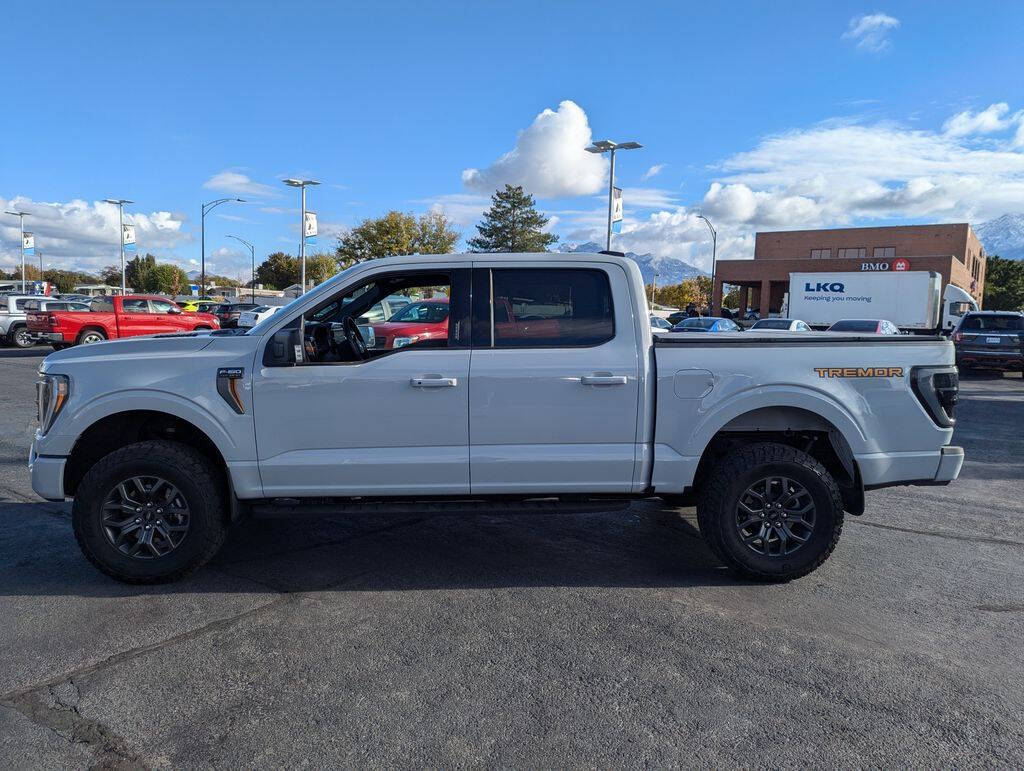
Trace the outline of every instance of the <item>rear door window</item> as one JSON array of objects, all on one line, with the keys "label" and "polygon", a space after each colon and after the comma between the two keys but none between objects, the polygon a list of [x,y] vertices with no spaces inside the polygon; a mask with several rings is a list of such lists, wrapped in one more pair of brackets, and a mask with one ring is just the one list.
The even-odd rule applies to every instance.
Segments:
[{"label": "rear door window", "polygon": [[976,315],[966,317],[962,323],[962,331],[973,331],[1014,332],[1024,330],[1024,317],[1008,314],[987,316]]},{"label": "rear door window", "polygon": [[573,347],[598,345],[614,338],[614,320],[611,287],[607,276],[602,270],[590,269],[535,268],[513,269],[494,268],[475,271],[475,275],[482,273],[491,301],[485,317],[476,319],[474,344],[486,347]]}]

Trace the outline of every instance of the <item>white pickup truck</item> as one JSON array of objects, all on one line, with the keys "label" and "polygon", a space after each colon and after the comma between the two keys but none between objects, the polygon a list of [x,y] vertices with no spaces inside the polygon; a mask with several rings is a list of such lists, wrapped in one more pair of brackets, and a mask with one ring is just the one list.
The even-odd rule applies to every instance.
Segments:
[{"label": "white pickup truck", "polygon": [[[952,344],[939,338],[801,333],[652,334],[641,273],[633,262],[611,254],[452,254],[381,259],[351,267],[252,328],[110,341],[53,353],[40,366],[39,428],[29,457],[33,488],[46,500],[73,498],[73,529],[85,554],[100,570],[124,582],[155,582],[178,578],[208,561],[222,545],[228,526],[248,512],[310,510],[356,511],[369,506],[456,506],[484,511],[605,505],[614,500],[660,496],[677,505],[695,504],[703,536],[725,564],[749,577],[782,581],[807,574],[823,563],[837,543],[845,513],[862,514],[865,490],[899,484],[944,484],[958,477],[963,449],[951,445],[958,385]],[[402,345],[367,348],[355,322],[379,300],[395,294],[411,297],[423,310],[400,329]]]}]

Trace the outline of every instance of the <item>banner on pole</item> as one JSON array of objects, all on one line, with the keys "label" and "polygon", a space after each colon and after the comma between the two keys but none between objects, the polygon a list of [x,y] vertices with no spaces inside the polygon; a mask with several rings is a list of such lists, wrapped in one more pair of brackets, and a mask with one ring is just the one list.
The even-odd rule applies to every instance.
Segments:
[{"label": "banner on pole", "polygon": [[122,227],[122,239],[123,247],[126,252],[136,250],[136,233],[134,225],[124,224]]},{"label": "banner on pole", "polygon": [[310,211],[306,211],[304,223],[304,237],[307,244],[316,244],[316,237],[318,233],[317,213]]},{"label": "banner on pole", "polygon": [[30,256],[34,255],[34,234],[29,232],[25,232],[23,238],[23,255]]},{"label": "banner on pole", "polygon": [[622,189],[617,187],[613,187],[612,192],[612,229],[614,233],[620,233],[623,219],[623,208]]}]

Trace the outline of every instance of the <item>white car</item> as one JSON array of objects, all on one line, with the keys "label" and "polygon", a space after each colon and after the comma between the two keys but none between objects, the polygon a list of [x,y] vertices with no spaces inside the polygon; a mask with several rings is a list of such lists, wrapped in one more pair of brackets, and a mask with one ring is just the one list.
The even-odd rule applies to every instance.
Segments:
[{"label": "white car", "polygon": [[[867,490],[895,485],[948,483],[959,475],[964,449],[952,445],[958,384],[953,345],[948,340],[867,334],[774,335],[779,341],[749,341],[750,333],[730,331],[652,334],[641,269],[630,259],[607,254],[471,254],[395,256],[358,263],[311,290],[260,323],[232,334],[136,337],[58,351],[42,360],[36,392],[39,423],[29,460],[33,490],[46,500],[72,499],[72,524],[79,544],[94,566],[120,581],[148,583],[178,579],[213,558],[232,523],[245,524],[247,512],[282,515],[371,511],[385,503],[493,513],[495,505],[573,509],[588,500],[663,498],[672,505],[695,505],[701,533],[715,557],[742,574],[764,580],[788,580],[808,574],[824,563],[838,542],[845,513],[862,514]],[[396,293],[444,300],[449,313],[406,346],[370,348],[357,321],[380,299]]]},{"label": "white car", "polygon": [[671,331],[672,325],[667,320],[658,316],[651,314],[650,316],[650,320],[652,331]]},{"label": "white car", "polygon": [[252,327],[281,310],[282,306],[260,306],[256,308],[242,313],[241,314],[238,321],[238,327]]}]

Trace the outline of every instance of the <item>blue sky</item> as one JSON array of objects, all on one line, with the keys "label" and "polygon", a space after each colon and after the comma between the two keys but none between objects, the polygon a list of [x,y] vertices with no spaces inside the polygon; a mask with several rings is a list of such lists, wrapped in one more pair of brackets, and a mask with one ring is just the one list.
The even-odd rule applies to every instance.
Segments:
[{"label": "blue sky", "polygon": [[[97,268],[116,261],[116,210],[97,201],[124,196],[139,229],[139,247],[191,268],[199,260],[199,205],[222,195],[239,195],[250,203],[223,205],[207,218],[207,258],[213,269],[237,276],[248,262],[229,232],[257,242],[258,254],[298,250],[298,195],[279,180],[302,174],[325,182],[309,194],[322,223],[321,247],[332,246],[334,233],[392,208],[419,212],[440,207],[470,236],[491,188],[508,180],[533,190],[564,243],[601,236],[606,165],[579,146],[590,138],[636,139],[646,148],[621,155],[616,182],[625,188],[626,224],[618,247],[678,257],[706,268],[711,244],[693,209],[700,206],[718,225],[723,256],[749,257],[754,231],[871,222],[979,221],[1024,209],[1024,5],[1017,3],[803,3],[439,2],[312,3],[22,3],[4,10],[0,47],[5,53],[7,97],[0,126],[0,204],[26,209],[48,267]],[[10,269],[18,259],[17,220],[4,217],[0,226],[0,266]]]}]

